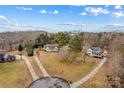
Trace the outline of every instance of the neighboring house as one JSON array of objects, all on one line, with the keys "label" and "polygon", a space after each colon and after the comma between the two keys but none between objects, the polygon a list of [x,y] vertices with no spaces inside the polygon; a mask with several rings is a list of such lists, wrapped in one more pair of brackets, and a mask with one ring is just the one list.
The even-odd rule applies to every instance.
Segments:
[{"label": "neighboring house", "polygon": [[90,56],[101,58],[103,57],[103,55],[101,49],[102,48],[96,47],[91,47],[93,48],[89,48],[87,51],[87,54]]},{"label": "neighboring house", "polygon": [[15,56],[9,55],[1,52],[0,55],[0,62],[8,62],[15,61],[15,59],[16,61]]},{"label": "neighboring house", "polygon": [[47,44],[45,45],[44,46],[44,50],[48,52],[58,52],[59,50],[58,44]]}]

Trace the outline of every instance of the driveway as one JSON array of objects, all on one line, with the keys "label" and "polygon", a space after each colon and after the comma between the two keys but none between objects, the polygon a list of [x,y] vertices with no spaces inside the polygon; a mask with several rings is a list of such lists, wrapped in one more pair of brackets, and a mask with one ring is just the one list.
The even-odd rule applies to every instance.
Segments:
[{"label": "driveway", "polygon": [[43,76],[45,77],[49,77],[49,75],[45,69],[37,56],[36,51],[34,51],[34,58],[38,66],[42,72]]},{"label": "driveway", "polygon": [[39,78],[36,74],[32,66],[27,57],[23,55],[22,58],[26,64],[31,74],[33,81],[37,80]]},{"label": "driveway", "polygon": [[90,79],[95,76],[95,75],[104,64],[106,62],[107,58],[103,58],[100,62],[95,68],[96,69],[94,69],[87,75],[78,81],[73,83],[72,85],[71,83],[71,87],[74,88],[78,87],[83,84]]}]

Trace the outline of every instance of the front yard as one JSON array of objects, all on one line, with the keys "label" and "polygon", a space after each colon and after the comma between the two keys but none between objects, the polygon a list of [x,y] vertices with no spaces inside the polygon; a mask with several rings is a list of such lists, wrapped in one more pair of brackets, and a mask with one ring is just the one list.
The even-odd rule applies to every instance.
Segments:
[{"label": "front yard", "polygon": [[[98,63],[98,60],[94,58],[90,58],[88,57],[87,56],[86,61],[84,64],[83,62],[77,63],[73,63],[69,64],[64,62],[60,62],[59,54],[54,52],[49,52],[39,51],[38,54],[38,56],[43,65],[47,71],[50,75],[57,75],[64,78],[64,79],[68,80],[73,83],[73,82],[77,81],[89,73],[90,73],[91,69],[92,71]],[[83,60],[83,57],[81,55],[77,57],[79,57],[79,58]]]},{"label": "front yard", "polygon": [[10,87],[15,88],[19,87],[22,88],[27,87],[32,81],[32,79],[29,72],[27,67],[25,63],[21,60],[22,61],[16,61],[8,63],[0,63],[0,87],[2,87],[7,88],[5,87],[10,88]]}]

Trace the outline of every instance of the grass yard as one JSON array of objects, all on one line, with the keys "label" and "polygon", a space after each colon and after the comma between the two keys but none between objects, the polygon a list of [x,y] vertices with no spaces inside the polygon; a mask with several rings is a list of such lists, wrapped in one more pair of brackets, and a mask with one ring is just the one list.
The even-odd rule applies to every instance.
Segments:
[{"label": "grass yard", "polygon": [[104,64],[104,65],[93,78],[82,85],[79,87],[86,88],[104,88],[108,87],[108,83],[106,78],[107,72],[107,63]]},{"label": "grass yard", "polygon": [[[62,77],[65,78],[65,79],[70,81],[73,82],[77,81],[89,73],[90,73],[91,70],[98,64],[98,60],[94,58],[86,58],[86,63],[80,62],[82,63],[76,64],[69,64],[61,62],[60,61],[58,53],[54,53],[50,52],[52,53],[48,52],[40,51],[39,53],[38,51],[39,58],[50,75],[57,75]],[[80,58],[81,59],[83,59],[81,55]]]},{"label": "grass yard", "polygon": [[14,88],[19,87],[17,88],[21,87],[20,88],[26,87],[32,82],[32,78],[31,78],[30,74],[26,65],[23,61],[13,61],[15,62],[5,63],[0,63],[0,87],[2,87],[7,88],[5,87],[9,88],[12,87]]},{"label": "grass yard", "polygon": [[11,55],[19,55],[20,52],[17,50],[16,51],[12,51],[8,53]]}]

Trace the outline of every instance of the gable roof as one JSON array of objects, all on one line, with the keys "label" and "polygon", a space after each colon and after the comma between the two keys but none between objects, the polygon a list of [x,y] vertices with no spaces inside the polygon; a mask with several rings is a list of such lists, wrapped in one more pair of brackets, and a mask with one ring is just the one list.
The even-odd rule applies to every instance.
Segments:
[{"label": "gable roof", "polygon": [[102,50],[98,47],[92,47],[91,49],[94,51],[100,51]]},{"label": "gable roof", "polygon": [[45,48],[49,47],[50,50],[54,50],[56,46],[58,49],[58,44],[47,44],[43,47]]}]

